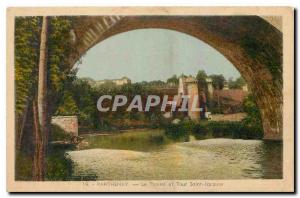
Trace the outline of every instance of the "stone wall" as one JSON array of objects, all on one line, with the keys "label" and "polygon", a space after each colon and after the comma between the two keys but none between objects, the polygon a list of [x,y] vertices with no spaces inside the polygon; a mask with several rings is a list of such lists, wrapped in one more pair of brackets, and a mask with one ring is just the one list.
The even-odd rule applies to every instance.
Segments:
[{"label": "stone wall", "polygon": [[60,127],[65,131],[74,135],[74,136],[78,136],[78,120],[77,116],[53,116],[51,120],[51,123]]}]

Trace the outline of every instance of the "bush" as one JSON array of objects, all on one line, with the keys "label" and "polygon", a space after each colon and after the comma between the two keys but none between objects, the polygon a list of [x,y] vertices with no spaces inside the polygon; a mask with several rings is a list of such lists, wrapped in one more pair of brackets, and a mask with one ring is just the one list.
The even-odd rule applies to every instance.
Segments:
[{"label": "bush", "polygon": [[218,138],[222,137],[238,139],[260,139],[263,137],[263,133],[259,126],[255,127],[247,125],[243,122],[228,122],[230,121],[222,122],[214,122],[208,121],[210,122],[202,122],[194,125],[193,130],[192,129],[193,134],[197,139],[214,138]]},{"label": "bush", "polygon": [[181,121],[180,123],[176,124],[171,123],[166,126],[165,129],[165,133],[168,138],[175,140],[182,140],[186,141],[189,139],[189,135],[193,128],[194,124],[193,122],[189,121]]},{"label": "bush", "polygon": [[64,181],[71,180],[72,168],[72,161],[69,159],[65,157],[65,152],[63,151],[57,151],[57,150],[50,153],[49,153],[46,159],[47,172],[46,173],[46,180],[57,181]]},{"label": "bush", "polygon": [[[70,159],[66,158],[65,154],[66,150],[73,150],[75,146],[76,145],[70,144],[51,144],[51,142],[48,146],[48,150],[46,158],[46,171],[47,169],[45,176],[46,180],[57,181],[66,181],[71,179],[72,169],[72,162]],[[50,141],[71,141],[73,137],[73,135],[69,133],[66,133],[63,129],[58,126],[54,125],[51,125],[50,137]]]},{"label": "bush", "polygon": [[50,132],[50,139],[48,140],[53,141],[70,141],[72,139],[73,135],[64,131],[62,128],[56,125],[51,125]]},{"label": "bush", "polygon": [[240,138],[238,137],[241,132],[241,127],[242,127],[240,122],[210,122],[208,125],[209,128],[211,129],[213,137],[223,137]]},{"label": "bush", "polygon": [[244,128],[247,137],[252,138],[263,138],[263,130],[262,121],[259,109],[255,101],[255,97],[252,95],[250,95],[244,100],[243,105],[244,110],[247,114],[246,119],[245,117],[242,121]]},{"label": "bush", "polygon": [[261,127],[259,126],[254,126],[244,125],[243,123],[243,130],[242,128],[243,132],[242,137],[244,139],[262,139],[263,137],[263,131]]},{"label": "bush", "polygon": [[196,139],[203,139],[207,138],[208,135],[212,133],[211,132],[210,128],[207,127],[207,124],[196,124],[193,128],[192,132]]},{"label": "bush", "polygon": [[33,161],[31,156],[25,154],[20,152],[16,152],[15,171],[15,179],[18,181],[28,181],[32,180],[32,161]]}]

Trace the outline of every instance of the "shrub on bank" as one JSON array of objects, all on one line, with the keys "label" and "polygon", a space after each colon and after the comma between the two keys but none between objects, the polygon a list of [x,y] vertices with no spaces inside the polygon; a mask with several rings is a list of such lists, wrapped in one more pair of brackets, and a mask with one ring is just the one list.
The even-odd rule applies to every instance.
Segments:
[{"label": "shrub on bank", "polygon": [[243,122],[228,122],[230,121],[218,122],[209,121],[205,122],[201,122],[195,125],[193,129],[193,133],[197,139],[209,138],[213,137],[214,138],[224,137],[228,138],[241,139],[261,139],[263,136],[263,131],[259,126],[257,127],[250,126]]},{"label": "shrub on bank", "polygon": [[181,122],[177,124],[171,123],[165,126],[165,133],[168,138],[175,140],[187,140],[192,129],[194,125],[194,123],[189,121],[181,121]]},{"label": "shrub on bank", "polygon": [[71,180],[72,168],[72,161],[69,159],[65,157],[65,150],[58,148],[60,149],[55,149],[51,150],[46,158],[46,164],[47,168],[46,175],[46,180],[55,181],[66,181]]},{"label": "shrub on bank", "polygon": [[208,138],[208,137],[211,133],[212,135],[211,130],[208,126],[207,128],[207,122],[203,123],[195,124],[193,128],[192,133],[195,137],[197,139],[204,139]]},{"label": "shrub on bank", "polygon": [[246,139],[263,139],[263,131],[261,127],[257,126],[249,125],[244,122],[236,122],[224,121],[222,122],[208,121],[205,120],[198,123],[195,123],[191,121],[182,121],[177,124],[170,124],[165,127],[165,133],[168,138],[176,140],[180,140],[184,139],[187,140],[190,134],[194,135],[197,139],[218,138],[225,137],[223,138]]},{"label": "shrub on bank", "polygon": [[[71,134],[66,132],[61,128],[60,127],[55,125],[51,125],[50,137],[49,141],[50,140],[47,151],[48,151],[46,159],[46,172],[45,176],[46,180],[57,181],[66,181],[71,179],[72,169],[72,162],[70,159],[66,158],[65,153],[68,150],[73,150],[75,147],[75,145],[71,143],[74,136]],[[61,141],[70,142],[67,144],[51,144],[51,141]]]},{"label": "shrub on bank", "polygon": [[209,122],[207,126],[208,127],[209,127],[212,132],[212,136],[216,138],[221,137],[235,138],[239,138],[241,133],[242,128],[243,128],[241,123],[239,122]]}]

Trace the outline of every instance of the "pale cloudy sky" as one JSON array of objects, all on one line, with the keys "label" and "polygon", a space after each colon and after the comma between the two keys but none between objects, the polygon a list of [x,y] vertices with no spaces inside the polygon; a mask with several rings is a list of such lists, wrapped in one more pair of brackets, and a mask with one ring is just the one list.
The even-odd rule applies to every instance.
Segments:
[{"label": "pale cloudy sky", "polygon": [[198,70],[205,70],[207,74],[223,74],[227,79],[230,77],[236,78],[240,76],[239,72],[235,68],[223,55],[205,43],[191,36],[175,31],[160,29],[141,29],[122,33],[109,38],[99,43],[88,51],[82,59],[82,63],[76,67],[78,67],[77,77],[89,77],[96,80],[120,78],[124,76],[128,77],[134,82],[158,80],[165,80],[175,74],[179,75],[183,73],[187,75],[189,74],[196,75]]}]

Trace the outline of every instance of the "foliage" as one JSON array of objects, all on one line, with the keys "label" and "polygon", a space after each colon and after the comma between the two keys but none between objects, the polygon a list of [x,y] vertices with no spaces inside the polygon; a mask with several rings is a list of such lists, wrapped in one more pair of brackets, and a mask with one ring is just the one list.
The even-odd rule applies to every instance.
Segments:
[{"label": "foliage", "polygon": [[[58,147],[53,145],[48,145],[48,151],[46,159],[47,172],[46,173],[46,180],[52,180],[63,181],[71,179],[72,167],[72,163],[65,155],[65,151],[68,150],[73,149],[73,147],[67,146],[68,147],[62,146]],[[32,156],[29,155],[22,152],[16,152],[16,180],[21,181],[28,181],[32,180]],[[73,136],[67,133],[58,126],[52,125],[50,131],[51,129],[50,137],[50,141],[70,141]]]},{"label": "foliage", "polygon": [[58,107],[58,108],[55,113],[55,115],[61,115],[65,116],[76,115],[78,112],[78,108],[73,98],[72,93],[68,92],[70,91],[65,91],[62,98],[61,102]]},{"label": "foliage", "polygon": [[192,130],[192,134],[195,135],[196,139],[205,139],[209,134],[210,133],[211,133],[210,129],[207,126],[207,122],[202,122],[198,124],[195,124]]},{"label": "foliage", "polygon": [[240,77],[235,80],[230,79],[228,82],[228,85],[230,89],[241,89],[246,83],[246,82],[243,77]]},{"label": "foliage", "polygon": [[166,126],[165,127],[165,133],[168,138],[175,140],[188,140],[190,132],[191,132],[194,126],[194,123],[190,121],[181,121],[181,122],[177,124],[171,123]]},{"label": "foliage", "polygon": [[[46,165],[47,169],[46,176],[45,175],[46,180],[57,181],[64,181],[69,180],[71,179],[72,169],[72,161],[66,157],[65,151],[69,150],[73,150],[75,146],[76,145],[70,144],[72,145],[66,144],[67,145],[61,144],[63,145],[57,144],[49,144],[48,147],[48,152],[46,158]],[[61,128],[60,127],[55,125],[51,125],[50,141],[64,141],[69,142],[72,140],[73,136],[72,134],[66,132]]]},{"label": "foliage", "polygon": [[197,78],[199,88],[202,88],[204,92],[205,91],[207,90],[207,85],[206,81],[207,75],[205,71],[203,70],[199,70],[196,76],[196,80]]},{"label": "foliage", "polygon": [[214,89],[223,89],[225,83],[225,79],[223,75],[222,74],[218,75],[214,74],[209,76],[212,80],[212,82]]},{"label": "foliage", "polygon": [[173,75],[172,77],[167,79],[167,83],[177,85],[179,84],[179,77],[178,79],[177,75]]},{"label": "foliage", "polygon": [[37,77],[38,67],[40,31],[41,19],[38,17],[16,17],[15,20],[15,75],[16,109],[16,117],[19,117],[23,112],[25,108],[27,102],[29,98],[33,94],[36,89]]},{"label": "foliage", "polygon": [[243,139],[260,139],[264,136],[263,135],[261,131],[257,131],[252,127],[247,125],[243,122],[233,122],[227,121],[219,122],[210,121],[206,122],[201,122],[197,124],[194,125],[193,129],[193,133],[197,139],[216,138],[224,137],[228,138]]},{"label": "foliage", "polygon": [[[66,93],[65,92],[68,88],[69,83],[74,80],[74,74],[70,72],[71,67],[69,64],[68,59],[69,55],[73,52],[74,48],[72,46],[71,40],[71,36],[69,32],[72,25],[72,20],[68,17],[59,16],[61,17],[51,17],[49,21],[50,22],[49,26],[48,47],[48,93],[48,98],[51,98],[51,102],[49,106],[50,114],[53,114],[57,109],[62,100],[63,97],[66,97]],[[66,99],[71,99],[67,95]]]},{"label": "foliage", "polygon": [[[23,113],[28,100],[36,95],[37,87],[37,80],[39,52],[41,25],[41,17],[16,17],[15,24],[15,76],[16,90],[16,114],[18,118]],[[63,95],[66,81],[70,80],[68,76],[70,72],[70,65],[68,65],[68,58],[67,58],[73,49],[70,41],[71,41],[69,32],[72,22],[69,17],[50,17],[49,21],[48,46],[47,71],[48,77],[48,98],[51,98],[51,103],[49,110],[51,114],[56,111],[58,98],[65,96]]]},{"label": "foliage", "polygon": [[[263,139],[263,131],[261,125],[257,122],[259,122],[259,116],[255,121],[255,125],[253,119],[250,119],[248,115],[245,120],[239,122],[235,121],[214,121],[202,120],[196,123],[190,120],[184,120],[176,124],[171,123],[165,126],[165,132],[167,137],[171,139],[177,140],[188,139],[189,134],[193,134],[197,139],[218,138],[222,137],[238,139]],[[250,123],[248,123],[249,119],[251,120],[251,125]]]},{"label": "foliage", "polygon": [[71,159],[66,158],[65,154],[65,150],[59,149],[53,149],[48,154],[46,158],[46,163],[47,169],[46,176],[46,180],[55,181],[64,181],[71,180],[72,170],[72,163]]},{"label": "foliage", "polygon": [[15,165],[16,163],[15,170],[15,179],[18,181],[28,181],[32,180],[32,160],[33,162],[32,157],[24,153],[20,152],[16,152],[16,156],[15,161],[16,159]]},{"label": "foliage", "polygon": [[243,103],[244,110],[247,114],[246,118],[244,118],[243,123],[250,131],[248,132],[252,131],[252,133],[259,134],[262,136],[263,136],[263,131],[261,115],[259,109],[256,104],[255,99],[253,95],[248,95],[247,99],[246,97]]}]

